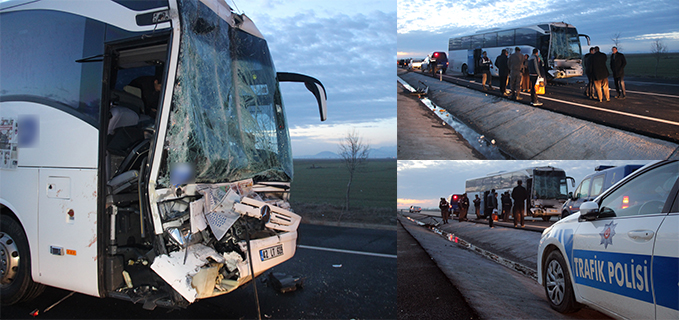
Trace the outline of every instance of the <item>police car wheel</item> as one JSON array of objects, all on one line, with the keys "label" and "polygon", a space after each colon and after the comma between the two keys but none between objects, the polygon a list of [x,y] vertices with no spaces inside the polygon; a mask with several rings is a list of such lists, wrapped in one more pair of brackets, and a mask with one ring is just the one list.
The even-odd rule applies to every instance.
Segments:
[{"label": "police car wheel", "polygon": [[549,254],[545,264],[545,270],[543,274],[543,281],[549,304],[555,310],[562,313],[569,313],[574,312],[580,309],[581,305],[576,302],[570,278],[564,258],[559,251],[555,250]]},{"label": "police car wheel", "polygon": [[32,281],[30,265],[30,256],[28,248],[28,242],[22,228],[18,222],[12,218],[3,215],[0,221],[0,255],[1,259],[0,274],[0,299],[3,305],[9,305],[29,300],[41,294],[45,287]]}]

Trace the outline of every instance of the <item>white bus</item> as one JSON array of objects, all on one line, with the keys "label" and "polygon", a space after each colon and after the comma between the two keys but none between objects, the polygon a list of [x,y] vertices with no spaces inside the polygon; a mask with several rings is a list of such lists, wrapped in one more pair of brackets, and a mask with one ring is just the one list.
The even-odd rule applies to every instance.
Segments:
[{"label": "white bus", "polygon": [[518,46],[523,54],[531,55],[534,48],[539,50],[543,60],[547,62],[546,68],[549,75],[553,78],[565,78],[583,75],[581,44],[579,37],[585,37],[589,46],[590,40],[587,35],[579,34],[574,25],[561,22],[551,22],[517,28],[503,29],[496,28],[477,32],[473,35],[449,39],[449,57],[450,69],[467,75],[474,74],[483,51],[487,51],[487,56],[493,61],[492,76],[498,76],[498,69],[494,64],[495,58],[501,54],[502,49],[507,49],[511,55]]},{"label": "white bus", "polygon": [[574,188],[574,178],[566,176],[564,170],[548,166],[543,167],[533,167],[511,172],[507,172],[491,173],[484,177],[467,180],[465,188],[468,197],[471,203],[477,194],[481,199],[481,214],[484,215],[485,201],[486,197],[491,190],[495,189],[498,194],[498,209],[501,209],[501,194],[507,191],[511,194],[513,188],[517,186],[517,181],[522,179],[522,184],[526,189],[529,196],[528,203],[524,205],[524,216],[541,217],[544,221],[548,221],[552,216],[560,216],[563,203],[568,199],[568,191],[567,180],[571,180],[572,185]]},{"label": "white bus", "polygon": [[324,121],[326,116],[326,92],[318,80],[298,74],[276,73],[266,42],[249,17],[234,12],[223,0],[123,0],[101,1],[20,0],[0,2],[0,224],[0,292],[3,305],[34,299],[47,285],[99,297],[114,297],[144,304],[144,308],[184,306],[197,300],[227,293],[294,255],[300,217],[289,210],[289,189],[293,171],[290,139],[278,82],[283,81],[303,82],[316,98]]}]

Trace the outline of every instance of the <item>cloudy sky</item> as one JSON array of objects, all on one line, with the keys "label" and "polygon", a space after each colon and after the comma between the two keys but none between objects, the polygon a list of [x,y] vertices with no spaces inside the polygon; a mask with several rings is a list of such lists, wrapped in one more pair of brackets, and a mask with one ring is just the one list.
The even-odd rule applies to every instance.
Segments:
[{"label": "cloudy sky", "polygon": [[251,18],[268,41],[277,71],[302,73],[319,79],[326,87],[328,99],[328,120],[320,122],[317,104],[312,94],[301,84],[284,83],[281,88],[293,142],[293,156],[312,155],[322,151],[337,152],[337,144],[340,138],[353,129],[375,148],[396,145],[396,104],[395,75],[396,45],[396,0],[370,1],[252,0],[245,1],[227,0],[230,5]]},{"label": "cloudy sky", "polygon": [[[679,51],[679,0],[627,0],[605,1],[577,0],[523,0],[519,1],[497,0],[398,0],[398,57],[423,57],[434,51],[448,51],[448,38],[473,34],[477,31],[492,28],[506,28],[517,27],[545,22],[565,22],[575,25],[579,33],[590,35],[593,46],[599,46],[609,52],[613,44],[610,37],[619,32],[622,45],[621,53],[649,53],[652,39],[661,39],[668,47],[669,51]],[[582,37],[583,51],[588,48],[585,41]]]},{"label": "cloudy sky", "polygon": [[[455,193],[459,194],[464,193],[466,180],[485,176],[489,173],[503,171],[509,172],[535,166],[551,166],[565,170],[566,175],[574,178],[576,187],[585,176],[594,172],[594,168],[599,165],[607,165],[646,164],[651,161],[592,161],[588,160],[574,161],[518,161],[498,160],[476,161],[403,161],[399,160],[397,172],[398,186],[398,208],[407,208],[412,205],[420,206],[424,208],[437,208],[439,199]],[[569,192],[575,189],[569,184]]]}]

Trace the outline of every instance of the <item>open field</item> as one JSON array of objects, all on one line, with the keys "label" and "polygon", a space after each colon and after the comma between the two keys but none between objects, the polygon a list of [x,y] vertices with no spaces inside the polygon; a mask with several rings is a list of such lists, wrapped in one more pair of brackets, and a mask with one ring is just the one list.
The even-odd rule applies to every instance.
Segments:
[{"label": "open field", "polygon": [[345,202],[346,188],[349,177],[348,172],[340,160],[294,159],[294,179],[292,184],[291,201],[294,210],[308,219],[365,223],[388,224],[395,223],[396,211],[396,167],[397,163],[395,159],[384,159],[368,160],[365,166],[357,170],[352,183],[351,194],[351,211],[344,214],[342,209]]},{"label": "open field", "polygon": [[[656,59],[652,54],[648,53],[649,54],[625,54],[627,65],[625,68],[625,76],[654,77],[655,73]],[[679,79],[679,53],[667,53],[660,59],[660,63],[658,67],[658,78]],[[608,54],[608,62],[606,63],[610,64],[610,54]]]}]

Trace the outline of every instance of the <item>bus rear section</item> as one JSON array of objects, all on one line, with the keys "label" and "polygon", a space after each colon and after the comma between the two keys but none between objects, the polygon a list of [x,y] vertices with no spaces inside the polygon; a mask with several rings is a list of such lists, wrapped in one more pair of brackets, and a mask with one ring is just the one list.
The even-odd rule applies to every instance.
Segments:
[{"label": "bus rear section", "polygon": [[[114,297],[144,304],[144,308],[185,306],[194,301],[227,293],[294,255],[300,216],[292,212],[288,200],[293,169],[288,129],[278,81],[304,82],[317,99],[323,121],[325,117],[325,91],[318,80],[297,74],[276,74],[265,40],[249,18],[232,12],[223,2],[206,0],[138,2],[54,2],[48,1],[5,3],[1,10],[2,44],[1,59],[3,91],[0,100],[1,123],[14,126],[2,148],[15,163],[0,168],[0,202],[3,218],[2,235],[21,245],[2,247],[4,251],[19,256],[5,265],[18,271],[2,278],[3,304],[29,300],[39,294],[42,284],[102,297]],[[46,46],[55,50],[34,50]]]}]

